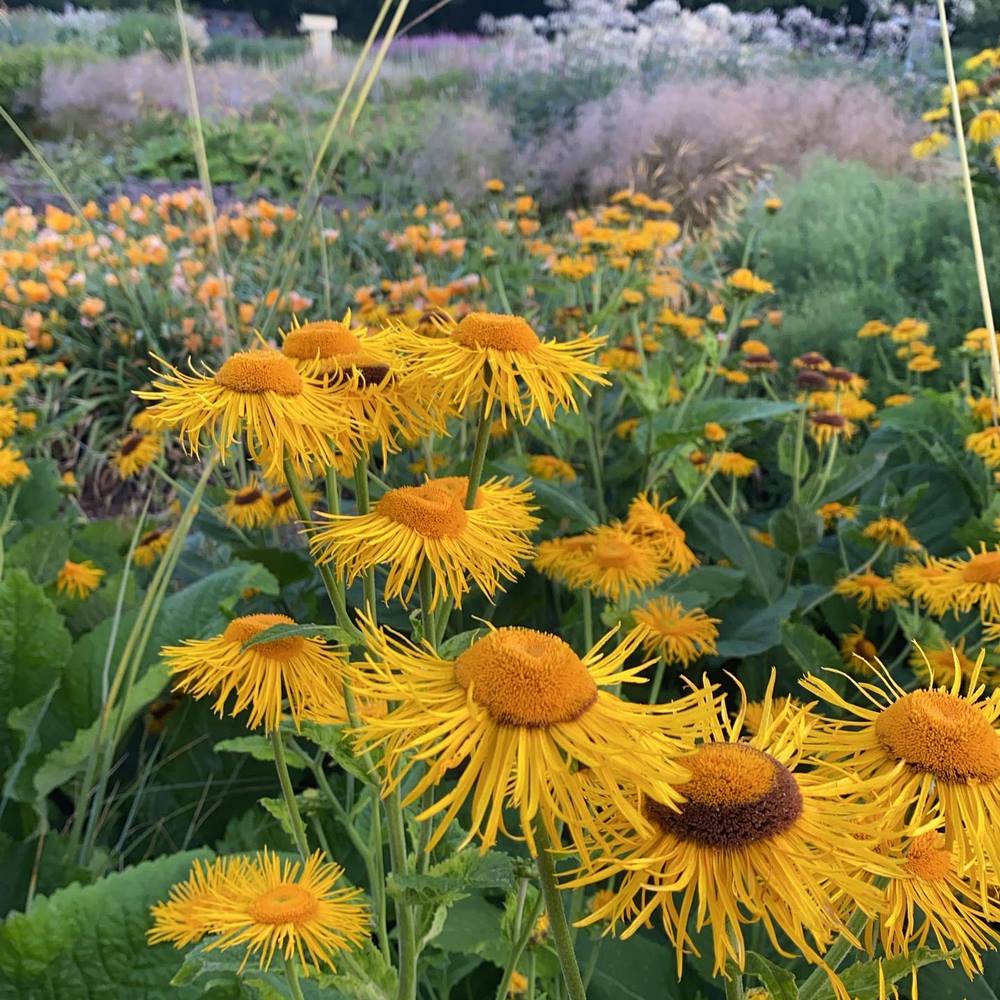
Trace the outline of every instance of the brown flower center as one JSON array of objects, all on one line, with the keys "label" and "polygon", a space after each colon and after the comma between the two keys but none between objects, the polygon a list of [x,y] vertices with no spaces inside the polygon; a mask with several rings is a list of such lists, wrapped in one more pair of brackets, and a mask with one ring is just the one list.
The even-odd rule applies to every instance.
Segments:
[{"label": "brown flower center", "polygon": [[320,906],[316,897],[297,884],[291,883],[283,883],[268,890],[250,902],[248,907],[249,915],[255,923],[275,925],[304,923],[317,915]]},{"label": "brown flower center", "polygon": [[461,477],[451,477],[447,480],[429,480],[420,486],[397,488],[386,493],[375,505],[375,512],[415,531],[424,537],[434,539],[460,536],[467,523],[467,515],[464,506],[464,498],[450,481]]},{"label": "brown flower center", "polygon": [[119,451],[121,456],[124,457],[130,454],[137,449],[144,439],[144,435],[138,432],[133,432],[121,442]]},{"label": "brown flower center", "polygon": [[462,319],[452,334],[454,340],[463,346],[471,348],[489,348],[502,351],[517,352],[531,352],[539,346],[540,341],[537,335],[525,319],[519,316],[481,312],[472,312]]},{"label": "brown flower center", "polygon": [[908,693],[880,713],[875,723],[875,733],[882,747],[894,758],[905,762],[914,770],[929,773],[942,780],[960,783],[993,781],[1000,777],[1000,739],[982,712],[973,704],[947,692],[918,690]]},{"label": "brown flower center", "polygon": [[289,360],[277,351],[260,350],[236,353],[226,360],[215,375],[215,383],[234,392],[249,393],[259,393],[270,391],[283,396],[293,396],[302,393],[302,379]]},{"label": "brown flower center", "polygon": [[263,495],[262,491],[256,486],[249,486],[241,489],[234,494],[231,501],[238,506],[251,505],[259,501]]},{"label": "brown flower center", "polygon": [[677,788],[687,799],[676,812],[654,801],[646,802],[646,815],[663,831],[683,839],[721,850],[737,849],[780,834],[792,826],[802,813],[803,803],[802,794],[792,773],[775,758],[744,743],[711,743],[700,748],[679,762],[691,772],[691,780]]},{"label": "brown flower center", "polygon": [[[288,616],[277,614],[255,614],[231,620],[222,637],[228,642],[241,646],[255,636],[277,625],[292,625],[296,623]],[[259,643],[251,651],[267,659],[282,661],[288,660],[302,652],[305,640],[300,636],[289,636]]]},{"label": "brown flower center", "polygon": [[456,679],[463,688],[471,688],[473,699],[487,710],[495,722],[504,725],[534,728],[570,722],[580,717],[597,699],[597,686],[583,662],[565,641],[554,635],[525,628],[508,627],[496,630],[476,642],[455,660]]}]

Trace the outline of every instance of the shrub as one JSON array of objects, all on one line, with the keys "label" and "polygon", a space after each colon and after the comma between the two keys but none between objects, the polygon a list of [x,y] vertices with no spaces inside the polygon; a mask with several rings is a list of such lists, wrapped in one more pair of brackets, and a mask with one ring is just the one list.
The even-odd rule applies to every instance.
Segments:
[{"label": "shrub", "polygon": [[[179,58],[181,50],[181,33],[176,17],[171,14],[161,14],[148,11],[129,11],[121,15],[114,24],[112,29],[116,38],[119,55],[126,57],[145,50],[154,49],[169,58]],[[198,52],[208,44],[203,22],[188,18],[187,25],[190,46],[193,52]]]},{"label": "shrub", "polygon": [[204,60],[211,62],[225,60],[255,64],[279,64],[294,60],[303,56],[306,50],[306,42],[305,38],[285,37],[249,38],[236,35],[217,35],[210,40],[203,53]]},{"label": "shrub", "polygon": [[7,110],[17,114],[34,113],[41,98],[43,73],[47,65],[66,65],[78,68],[81,62],[94,58],[94,52],[87,47],[67,44],[58,46],[24,45],[0,48],[0,102]]}]

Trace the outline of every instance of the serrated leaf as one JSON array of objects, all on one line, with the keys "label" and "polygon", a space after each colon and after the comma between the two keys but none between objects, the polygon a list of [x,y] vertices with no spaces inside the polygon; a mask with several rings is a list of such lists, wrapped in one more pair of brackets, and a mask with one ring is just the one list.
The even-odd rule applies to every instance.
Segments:
[{"label": "serrated leaf", "polygon": [[513,859],[501,852],[491,851],[484,855],[473,849],[466,849],[429,868],[426,874],[390,875],[386,885],[391,896],[411,905],[432,906],[448,906],[478,890],[489,888],[510,889],[514,883]]},{"label": "serrated leaf", "polygon": [[760,955],[754,952],[747,952],[745,972],[757,977],[768,992],[768,1000],[798,1000],[799,994],[795,978],[793,974]]},{"label": "serrated leaf", "polygon": [[298,624],[280,624],[271,627],[253,636],[243,644],[242,649],[246,650],[263,642],[269,642],[291,637],[318,638],[346,646],[351,644],[351,639],[346,630],[334,625]]},{"label": "serrated leaf", "polygon": [[[909,955],[859,962],[838,973],[839,977],[852,1000],[880,1000],[880,966],[886,986],[891,985],[910,975],[914,969],[944,960],[950,954],[941,950],[924,947],[911,950]],[[800,990],[800,1000],[837,1000],[837,995],[828,981],[824,979],[814,991]]]},{"label": "serrated leaf", "polygon": [[110,875],[88,886],[72,885],[47,897],[35,898],[29,913],[10,915],[0,928],[0,1000],[119,1000],[126,997],[141,997],[146,1000],[194,1000],[202,991],[177,990],[168,984],[180,961],[176,950],[167,943],[150,948],[145,939],[151,904],[165,898],[171,885],[187,876],[191,863],[205,852],[189,852],[155,859]]},{"label": "serrated leaf", "polygon": [[70,549],[70,535],[65,525],[56,524],[41,525],[21,536],[6,555],[6,562],[9,567],[22,567],[34,581],[43,587],[55,581],[58,573],[68,558]]},{"label": "serrated leaf", "polygon": [[823,534],[823,520],[816,512],[790,502],[785,508],[774,513],[769,522],[770,533],[777,548],[789,555],[797,555],[819,542]]},{"label": "serrated leaf", "polygon": [[[273,748],[269,738],[258,735],[243,736],[227,739],[217,742],[214,746],[215,752],[228,752],[246,754],[259,761],[274,762]],[[302,755],[292,748],[286,747],[285,752],[286,762],[290,768],[306,769],[310,764]]]}]

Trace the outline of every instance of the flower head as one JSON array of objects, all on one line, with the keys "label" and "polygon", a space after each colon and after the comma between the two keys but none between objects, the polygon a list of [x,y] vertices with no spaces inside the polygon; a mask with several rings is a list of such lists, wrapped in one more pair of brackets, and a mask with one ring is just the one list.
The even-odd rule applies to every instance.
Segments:
[{"label": "flower head", "polygon": [[644,630],[643,645],[647,653],[660,655],[666,663],[687,665],[705,655],[715,653],[719,619],[710,618],[702,609],[687,609],[678,602],[668,597],[656,598],[633,610],[633,618]]},{"label": "flower head", "polygon": [[9,487],[19,480],[28,478],[31,473],[30,468],[23,459],[20,450],[12,446],[8,445],[0,448],[0,488]]},{"label": "flower head", "polygon": [[96,590],[105,574],[105,570],[98,567],[89,560],[78,563],[67,559],[58,573],[56,582],[58,592],[76,598],[84,598]]},{"label": "flower head", "polygon": [[240,529],[254,529],[266,523],[271,517],[272,509],[269,495],[257,481],[252,481],[247,485],[236,490],[228,491],[228,500],[224,508],[224,513],[227,521]]},{"label": "flower head", "polygon": [[661,504],[657,495],[642,493],[633,499],[630,503],[624,526],[629,533],[654,548],[672,574],[683,575],[698,565],[698,559],[686,543],[686,534],[669,513],[668,509],[675,501],[675,497]]},{"label": "flower head", "polygon": [[859,605],[864,608],[874,606],[877,610],[884,611],[892,604],[901,602],[904,596],[902,590],[891,580],[870,571],[864,571],[841,579],[834,585],[834,591],[843,596],[856,599]]},{"label": "flower head", "polygon": [[144,433],[135,429],[119,442],[118,448],[111,454],[110,459],[122,479],[127,479],[138,475],[156,460],[162,452],[162,444],[159,436]]},{"label": "flower head", "polygon": [[576,480],[576,473],[571,464],[553,455],[530,455],[527,461],[527,470],[533,477],[550,481],[572,482]]}]

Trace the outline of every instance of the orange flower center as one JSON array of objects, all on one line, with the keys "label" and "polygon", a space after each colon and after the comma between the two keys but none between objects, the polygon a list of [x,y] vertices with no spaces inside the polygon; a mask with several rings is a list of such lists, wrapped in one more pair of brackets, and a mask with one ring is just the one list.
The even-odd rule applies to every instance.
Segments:
[{"label": "orange flower center", "polygon": [[464,492],[460,494],[453,481],[462,477],[450,477],[445,480],[429,480],[420,486],[397,488],[386,493],[375,505],[375,512],[415,531],[426,538],[436,539],[460,536],[467,524],[467,515],[464,506]]},{"label": "orange flower center", "polygon": [[270,391],[283,396],[293,396],[302,393],[302,379],[288,359],[276,351],[261,350],[236,353],[227,359],[215,375],[215,383],[234,392],[249,393],[259,393]]},{"label": "orange flower center", "polygon": [[359,352],[361,348],[361,342],[344,324],[334,321],[321,321],[306,324],[291,331],[285,339],[282,348],[283,353],[286,357],[302,360],[324,359]]},{"label": "orange flower center", "polygon": [[591,556],[600,567],[609,569],[620,568],[626,568],[633,563],[635,556],[635,550],[628,542],[613,540],[606,540],[593,545]]},{"label": "orange flower center", "polygon": [[455,660],[456,679],[461,686],[471,690],[473,699],[487,710],[493,720],[502,725],[534,728],[570,722],[580,717],[597,699],[597,686],[583,662],[565,641],[554,635],[525,628],[508,627],[496,630],[476,642]]},{"label": "orange flower center", "polygon": [[745,743],[710,743],[679,761],[691,772],[691,779],[677,789],[688,800],[675,811],[653,801],[646,803],[646,816],[662,830],[679,838],[722,850],[739,848],[777,835],[791,827],[801,814],[803,803],[801,792],[791,772],[775,758]]},{"label": "orange flower center", "polygon": [[962,582],[982,584],[1000,582],[1000,552],[994,551],[992,552],[982,552],[974,556],[962,570]]},{"label": "orange flower center", "polygon": [[963,783],[971,781],[988,782],[1000,778],[1000,740],[987,719],[975,705],[947,692],[918,690],[905,695],[880,713],[875,723],[875,733],[882,747],[897,760],[905,761],[914,770],[929,773],[941,780]]},{"label": "orange flower center", "polygon": [[[253,637],[270,628],[279,625],[292,625],[296,623],[288,616],[277,614],[254,614],[234,619],[229,623],[222,637],[227,641],[241,646]],[[300,636],[289,636],[259,643],[251,651],[270,660],[286,661],[302,652],[305,640]]]},{"label": "orange flower center", "polygon": [[295,883],[282,883],[268,890],[250,902],[248,908],[249,914],[255,923],[276,925],[285,924],[301,924],[315,917],[319,910],[319,903],[315,896]]},{"label": "orange flower center", "polygon": [[909,848],[904,866],[907,872],[927,881],[939,882],[945,879],[952,869],[952,852],[943,847],[943,837],[933,832],[918,836]]},{"label": "orange flower center", "polygon": [[452,334],[454,340],[463,346],[471,348],[488,348],[501,351],[518,352],[531,352],[539,346],[540,341],[537,335],[525,319],[519,316],[481,312],[472,312],[462,319]]}]

